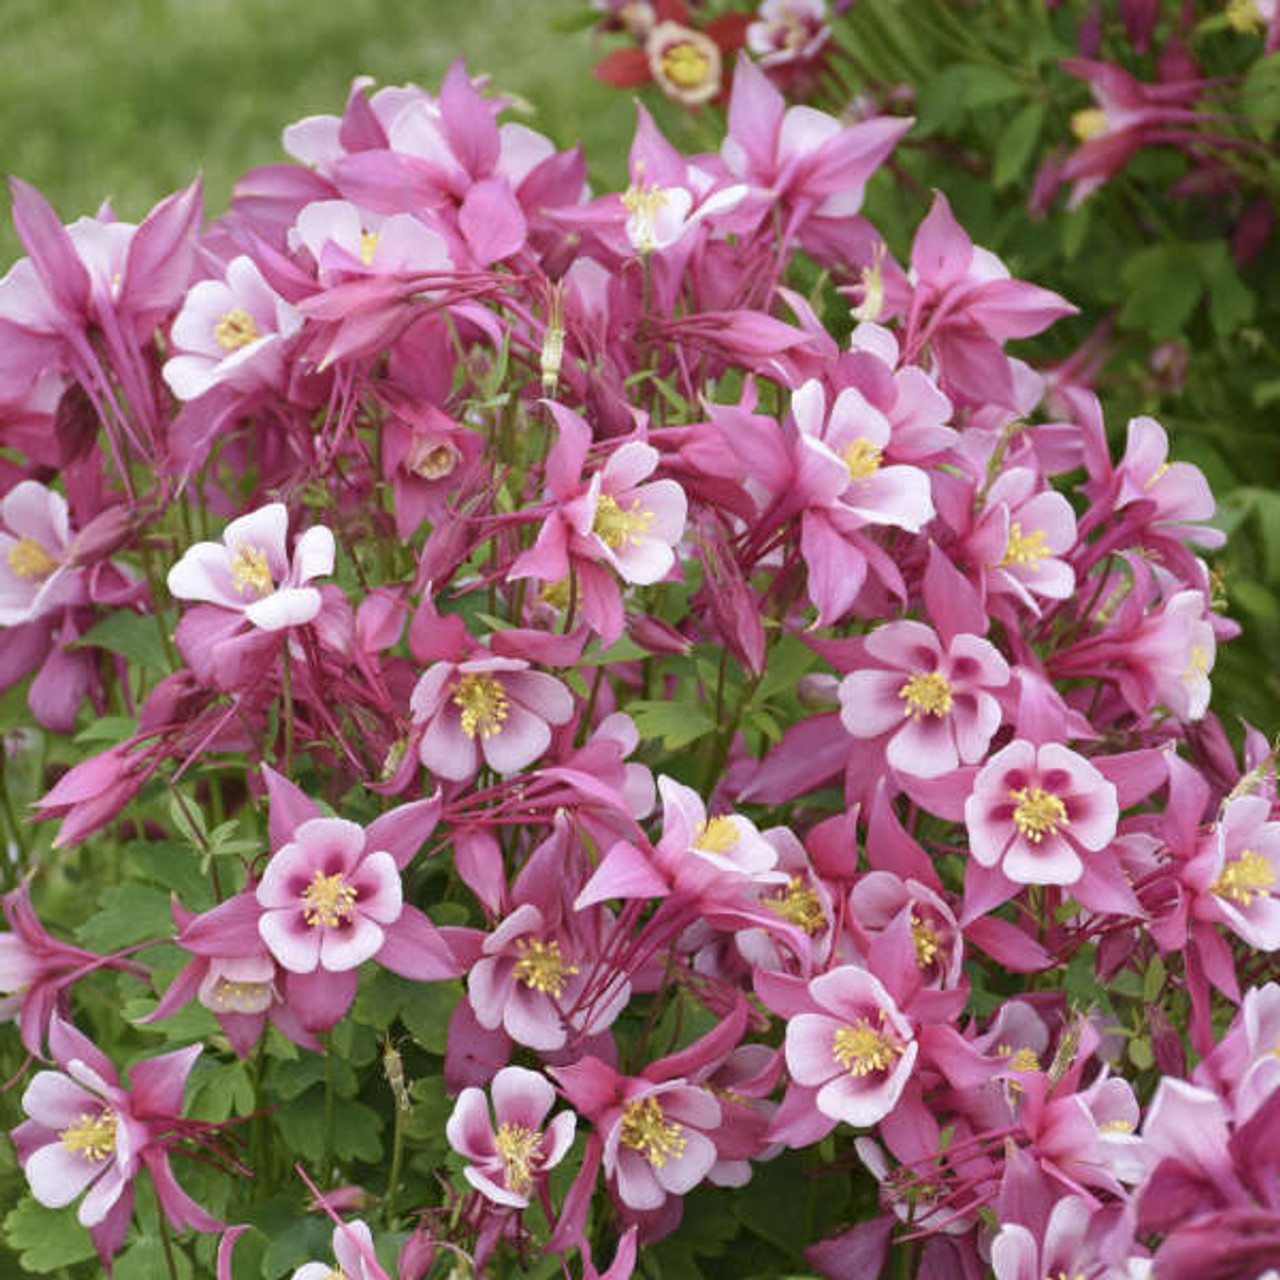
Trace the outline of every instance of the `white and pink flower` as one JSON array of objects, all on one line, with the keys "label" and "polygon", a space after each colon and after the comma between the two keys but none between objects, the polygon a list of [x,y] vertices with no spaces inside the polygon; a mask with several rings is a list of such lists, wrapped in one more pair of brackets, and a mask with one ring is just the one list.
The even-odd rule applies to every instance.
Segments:
[{"label": "white and pink flower", "polygon": [[336,1275],[347,1280],[388,1280],[386,1273],[378,1263],[371,1231],[363,1221],[354,1220],[335,1227],[332,1239],[333,1254],[338,1266],[336,1271],[324,1262],[309,1262],[296,1269],[290,1280],[329,1280]]},{"label": "white and pink flower", "polygon": [[22,480],[0,499],[0,627],[12,627],[31,622],[64,606],[81,602],[87,596],[81,574],[72,564],[70,527],[66,500],[56,492],[33,480]]},{"label": "white and pink flower", "polygon": [[483,1090],[474,1086],[463,1089],[445,1129],[450,1145],[470,1162],[462,1172],[467,1181],[486,1198],[499,1205],[519,1209],[526,1207],[549,1170],[561,1162],[572,1144],[576,1129],[576,1114],[570,1110],[562,1111],[543,1129],[556,1097],[554,1088],[544,1076],[516,1065],[498,1070],[490,1086],[493,1116]]},{"label": "white and pink flower", "polygon": [[746,29],[746,45],[762,66],[768,67],[811,60],[824,48],[831,36],[831,28],[827,23],[826,0],[762,0],[755,19]]},{"label": "white and pink flower", "polygon": [[313,579],[333,573],[335,547],[332,532],[323,526],[313,526],[299,537],[291,560],[286,545],[288,514],[284,504],[275,502],[230,522],[223,534],[222,543],[203,542],[192,545],[168,574],[168,588],[174,598],[201,601],[242,613],[249,622],[262,630],[275,631],[311,622],[321,610],[320,590],[307,584]]},{"label": "white and pink flower", "polygon": [[1269,821],[1271,805],[1265,797],[1245,794],[1228,803],[1211,839],[1189,867],[1186,874],[1201,889],[1192,912],[1197,918],[1221,923],[1250,945],[1263,952],[1280,950],[1280,821]]},{"label": "white and pink flower", "polygon": [[916,621],[901,621],[881,626],[866,636],[865,651],[880,667],[852,671],[840,683],[841,721],[848,732],[857,738],[886,738],[886,762],[900,773],[922,778],[937,778],[949,773],[961,763],[972,764],[982,760],[1002,718],[1001,706],[990,691],[1009,684],[1009,665],[991,643],[975,635],[955,635],[945,649],[932,629]]},{"label": "white and pink flower", "polygon": [[306,248],[315,262],[321,282],[329,285],[350,274],[431,273],[450,271],[452,264],[443,236],[406,212],[375,220],[347,200],[315,201],[302,209],[290,234],[293,242]]},{"label": "white and pink flower", "polygon": [[1089,761],[1059,743],[1037,745],[1020,738],[996,753],[979,772],[964,810],[972,858],[984,868],[998,867],[1008,880],[1021,884],[1074,884],[1084,873],[1081,851],[1100,851],[1114,838],[1118,817],[1117,789]]}]

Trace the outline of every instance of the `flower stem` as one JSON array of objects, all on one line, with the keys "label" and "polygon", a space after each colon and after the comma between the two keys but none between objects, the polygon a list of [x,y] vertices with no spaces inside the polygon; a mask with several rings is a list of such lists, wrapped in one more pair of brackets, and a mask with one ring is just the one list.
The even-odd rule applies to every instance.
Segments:
[{"label": "flower stem", "polygon": [[168,1272],[172,1280],[178,1280],[178,1273],[171,1243],[167,1220],[162,1210],[159,1217],[160,1234],[166,1260]]}]

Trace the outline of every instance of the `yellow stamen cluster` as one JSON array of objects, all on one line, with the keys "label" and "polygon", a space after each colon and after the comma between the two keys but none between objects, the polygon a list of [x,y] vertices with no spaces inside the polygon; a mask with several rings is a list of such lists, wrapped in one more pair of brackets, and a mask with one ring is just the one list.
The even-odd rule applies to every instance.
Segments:
[{"label": "yellow stamen cluster", "polygon": [[859,437],[846,446],[842,455],[850,480],[855,481],[867,479],[875,475],[881,468],[883,457],[883,450],[863,437]]},{"label": "yellow stamen cluster", "polygon": [[379,233],[375,231],[362,231],[360,245],[360,259],[365,266],[372,266],[379,242]]},{"label": "yellow stamen cluster", "polygon": [[1190,656],[1188,665],[1182,676],[1183,683],[1192,684],[1206,676],[1210,668],[1209,656],[1205,648],[1198,645],[1192,645],[1190,652]]},{"label": "yellow stamen cluster", "polygon": [[236,307],[223,314],[219,319],[214,330],[215,341],[228,353],[234,352],[258,340],[260,336],[253,318],[245,309]]},{"label": "yellow stamen cluster", "polygon": [[449,476],[455,469],[458,461],[456,452],[448,444],[439,444],[432,446],[425,445],[414,451],[409,460],[409,470],[423,479],[433,480]]},{"label": "yellow stamen cluster", "polygon": [[1036,529],[1027,534],[1023,533],[1020,523],[1014,521],[1010,527],[1008,541],[1004,556],[999,567],[1007,567],[1011,565],[1027,565],[1036,568],[1040,561],[1051,554],[1045,544],[1045,534],[1043,530]]},{"label": "yellow stamen cluster", "polygon": [[515,978],[529,988],[559,999],[563,993],[567,977],[579,972],[578,966],[565,963],[558,940],[549,941],[518,939],[515,946],[519,956],[514,969]]},{"label": "yellow stamen cluster", "polygon": [[539,600],[553,608],[562,612],[567,609],[571,594],[571,579],[567,577],[557,582],[548,583],[539,593]]},{"label": "yellow stamen cluster", "polygon": [[264,597],[272,593],[274,585],[265,553],[258,548],[248,545],[243,545],[236,550],[230,565],[231,577],[236,588],[241,594],[250,593],[259,598]]},{"label": "yellow stamen cluster", "polygon": [[1237,32],[1243,34],[1252,34],[1262,29],[1264,21],[1254,0],[1228,0],[1225,14],[1228,25]]},{"label": "yellow stamen cluster", "polygon": [[272,1003],[272,986],[270,982],[256,982],[234,981],[221,976],[216,983],[209,1000],[216,1011],[252,1014],[263,1012]]},{"label": "yellow stamen cluster", "polygon": [[1221,874],[1210,888],[1210,892],[1220,897],[1228,899],[1243,907],[1248,907],[1255,897],[1265,896],[1276,886],[1277,880],[1275,869],[1263,856],[1246,848],[1238,858],[1225,865]]},{"label": "yellow stamen cluster", "polygon": [[1039,1071],[1043,1069],[1035,1052],[1028,1048],[1022,1047],[1012,1054],[1010,1065],[1013,1070],[1020,1071]]},{"label": "yellow stamen cluster", "polygon": [[[858,1018],[852,1025],[839,1028],[833,1037],[832,1054],[836,1061],[853,1076],[860,1077],[879,1071],[887,1071],[893,1066],[895,1059],[903,1053],[903,1046],[891,1032],[873,1027],[867,1018]],[[884,1017],[881,1012],[880,1022],[883,1029]]]},{"label": "yellow stamen cluster", "polygon": [[453,701],[461,710],[461,726],[467,737],[474,738],[478,735],[486,739],[496,736],[500,732],[509,712],[509,705],[504,687],[498,678],[489,674],[468,673],[461,677],[453,692]]},{"label": "yellow stamen cluster", "polygon": [[816,891],[805,884],[799,876],[792,876],[784,890],[764,898],[765,905],[782,919],[798,927],[811,937],[820,934],[828,925]]},{"label": "yellow stamen cluster", "polygon": [[687,1142],[680,1124],[667,1122],[659,1101],[654,1096],[627,1104],[623,1112],[620,1139],[622,1145],[641,1152],[654,1168],[662,1168],[670,1158],[681,1159]]},{"label": "yellow stamen cluster", "polygon": [[1009,791],[1009,798],[1016,806],[1013,815],[1013,821],[1020,834],[1033,844],[1039,844],[1045,837],[1057,834],[1060,828],[1068,826],[1069,822],[1065,805],[1059,797],[1038,787],[1029,787]]},{"label": "yellow stamen cluster", "polygon": [[40,544],[31,538],[23,537],[11,547],[6,558],[8,566],[13,573],[21,579],[37,581],[42,580],[50,576],[58,566],[58,561]]},{"label": "yellow stamen cluster", "polygon": [[716,816],[698,825],[693,844],[694,848],[707,853],[720,854],[728,853],[737,847],[740,839],[738,829],[730,816]]},{"label": "yellow stamen cluster", "polygon": [[1104,111],[1100,108],[1093,107],[1077,111],[1071,116],[1070,127],[1075,137],[1084,143],[1108,132],[1108,122]]},{"label": "yellow stamen cluster", "polygon": [[526,1127],[503,1122],[495,1133],[495,1147],[503,1161],[506,1185],[515,1195],[528,1196],[533,1184],[533,1168],[540,1137],[539,1133]]},{"label": "yellow stamen cluster", "polygon": [[910,919],[910,924],[917,966],[923,970],[933,963],[938,956],[942,942],[942,935],[927,922],[922,920],[913,913]]},{"label": "yellow stamen cluster", "polygon": [[711,72],[711,60],[705,52],[692,42],[687,41],[672,44],[662,53],[660,61],[663,75],[679,88],[686,90],[696,89],[705,85]]},{"label": "yellow stamen cluster", "polygon": [[80,1155],[91,1163],[100,1164],[108,1160],[115,1151],[117,1118],[114,1112],[108,1109],[95,1115],[87,1112],[80,1115],[75,1124],[60,1132],[59,1138],[64,1149],[71,1153]]},{"label": "yellow stamen cluster", "polygon": [[629,508],[624,510],[611,495],[602,495],[598,501],[592,531],[606,546],[615,551],[623,549],[630,543],[637,544],[647,535],[654,518],[653,512],[641,509],[639,499],[634,500]]},{"label": "yellow stamen cluster", "polygon": [[1114,1119],[1103,1123],[1099,1127],[1099,1133],[1108,1133],[1125,1134],[1134,1132],[1134,1126],[1131,1122],[1121,1119]]},{"label": "yellow stamen cluster", "polygon": [[353,917],[358,890],[347,884],[341,872],[327,877],[319,870],[315,870],[311,881],[303,892],[304,918],[307,924],[313,926],[336,927]]},{"label": "yellow stamen cluster", "polygon": [[917,672],[898,690],[898,698],[905,700],[904,715],[909,718],[919,719],[923,715],[942,717],[948,715],[953,710],[953,700],[951,687],[947,679],[938,672]]}]

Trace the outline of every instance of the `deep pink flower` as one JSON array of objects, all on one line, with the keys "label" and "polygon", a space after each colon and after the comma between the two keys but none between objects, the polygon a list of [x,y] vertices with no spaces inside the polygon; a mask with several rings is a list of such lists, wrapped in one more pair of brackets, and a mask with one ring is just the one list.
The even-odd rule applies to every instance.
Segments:
[{"label": "deep pink flower", "polygon": [[1001,706],[989,690],[1005,688],[1009,680],[1009,666],[991,643],[975,635],[954,635],[945,650],[932,629],[913,620],[880,625],[865,638],[865,651],[881,667],[856,670],[845,676],[840,685],[841,722],[857,738],[886,738],[885,757],[889,765],[900,772],[922,778],[936,778],[953,771],[959,763],[974,764],[982,760],[1002,718]]},{"label": "deep pink flower", "polygon": [[984,868],[998,867],[1010,881],[1023,884],[1074,884],[1085,871],[1080,852],[1102,850],[1115,834],[1118,815],[1117,790],[1090,762],[1059,743],[1039,746],[1020,738],[993,755],[974,780],[973,792],[963,807],[972,858]]},{"label": "deep pink flower", "polygon": [[483,1090],[473,1087],[462,1090],[445,1130],[450,1144],[470,1162],[463,1170],[465,1179],[485,1197],[499,1205],[520,1209],[526,1207],[549,1170],[562,1161],[574,1139],[577,1118],[573,1111],[562,1111],[543,1129],[544,1122],[555,1101],[555,1090],[543,1075],[514,1065],[498,1071],[491,1084],[493,1120]]}]

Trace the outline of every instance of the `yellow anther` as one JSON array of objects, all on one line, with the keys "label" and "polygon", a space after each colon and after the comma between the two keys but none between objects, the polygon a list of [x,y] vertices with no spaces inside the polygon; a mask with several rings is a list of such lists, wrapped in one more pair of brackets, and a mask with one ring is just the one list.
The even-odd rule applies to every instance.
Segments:
[{"label": "yellow anther", "polygon": [[31,538],[23,537],[11,547],[6,558],[10,570],[20,579],[39,581],[49,577],[58,566],[58,561],[40,544]]},{"label": "yellow anther", "polygon": [[845,447],[842,455],[850,481],[864,480],[874,476],[881,468],[883,457],[883,450],[865,438],[859,437]]},{"label": "yellow anther", "polygon": [[232,579],[236,588],[241,594],[250,593],[259,598],[271,594],[274,586],[266,556],[264,552],[250,545],[244,545],[238,548],[231,561],[230,567]]},{"label": "yellow anther", "polygon": [[1108,131],[1108,122],[1104,111],[1097,106],[1077,111],[1071,116],[1070,125],[1071,131],[1078,140],[1085,142],[1104,134]]},{"label": "yellow anther", "polygon": [[1128,1121],[1121,1119],[1114,1119],[1103,1123],[1099,1127],[1099,1133],[1106,1133],[1127,1134],[1134,1132],[1134,1125]]},{"label": "yellow anther", "polygon": [[371,266],[376,253],[380,237],[377,231],[362,231],[360,245],[360,260],[366,266]]},{"label": "yellow anther", "polygon": [[1207,650],[1201,646],[1195,645],[1191,648],[1188,666],[1182,675],[1182,680],[1189,685],[1205,677],[1210,669],[1210,660]]},{"label": "yellow anther", "polygon": [[827,921],[816,892],[813,888],[806,886],[799,876],[792,876],[784,889],[764,899],[765,905],[782,919],[798,927],[811,937],[820,933],[827,927]]},{"label": "yellow anther", "polygon": [[909,718],[919,719],[923,715],[942,717],[947,715],[954,709],[951,687],[947,679],[938,672],[920,672],[913,675],[899,690],[898,697],[905,701],[904,715]]},{"label": "yellow anther", "polygon": [[1013,1070],[1026,1072],[1042,1070],[1041,1064],[1035,1052],[1029,1048],[1023,1047],[1012,1054],[1010,1065]]},{"label": "yellow anther", "polygon": [[1046,835],[1055,835],[1061,827],[1069,826],[1069,821],[1064,803],[1059,797],[1038,787],[1010,790],[1009,798],[1016,806],[1013,816],[1014,823],[1021,835],[1034,844],[1039,844]]},{"label": "yellow anther", "polygon": [[508,1189],[520,1196],[527,1196],[532,1188],[534,1163],[537,1156],[541,1134],[526,1127],[503,1122],[495,1133],[495,1146],[504,1166],[505,1179]]},{"label": "yellow anther", "polygon": [[704,852],[716,854],[728,853],[737,847],[740,839],[739,832],[731,817],[719,816],[700,823],[695,834],[693,847]]},{"label": "yellow anther", "polygon": [[481,737],[487,739],[499,733],[509,713],[509,706],[504,687],[498,678],[485,674],[469,673],[462,676],[454,690],[453,701],[461,710],[461,727],[469,738]]},{"label": "yellow anther", "polygon": [[271,1006],[273,998],[273,990],[271,982],[257,982],[235,981],[219,976],[209,999],[212,1006],[218,1011],[247,1014],[261,1013]]},{"label": "yellow anther", "polygon": [[557,939],[546,943],[539,940],[518,939],[515,946],[520,956],[514,968],[514,977],[529,988],[559,999],[563,993],[567,977],[579,972],[578,966],[565,963]]},{"label": "yellow anther", "polygon": [[1225,865],[1221,874],[1210,888],[1210,892],[1217,896],[1228,899],[1244,907],[1248,907],[1255,897],[1266,896],[1277,883],[1276,871],[1262,855],[1246,848],[1238,858]]},{"label": "yellow anther", "polygon": [[253,317],[245,309],[237,307],[225,312],[219,319],[214,330],[214,337],[218,344],[229,353],[236,351],[258,340],[259,336]]},{"label": "yellow anther", "polygon": [[1228,0],[1225,14],[1228,25],[1237,32],[1243,34],[1251,34],[1263,30],[1264,20],[1258,10],[1255,0]]},{"label": "yellow anther", "polygon": [[999,567],[1007,567],[1011,565],[1026,565],[1037,567],[1040,561],[1051,554],[1045,544],[1045,534],[1043,530],[1036,529],[1024,535],[1019,522],[1013,522],[1010,527],[1008,541],[1004,555]]},{"label": "yellow anther", "polygon": [[113,1111],[106,1109],[96,1115],[87,1112],[80,1115],[75,1124],[59,1133],[61,1144],[69,1153],[81,1155],[91,1163],[98,1164],[105,1162],[115,1152],[117,1119]]},{"label": "yellow anther", "polygon": [[432,480],[443,478],[449,475],[455,470],[458,459],[458,452],[446,443],[431,445],[423,442],[411,452],[408,466],[410,471],[422,478]]},{"label": "yellow anther", "polygon": [[341,873],[325,876],[320,870],[316,870],[310,883],[303,892],[304,918],[307,924],[313,926],[335,927],[352,918],[357,898],[357,890],[348,884]]},{"label": "yellow anther", "polygon": [[634,499],[629,509],[624,510],[611,495],[601,495],[598,501],[592,531],[606,546],[615,551],[622,550],[629,544],[638,544],[648,532],[654,518],[653,512],[641,509],[639,499]]},{"label": "yellow anther", "polygon": [[681,1159],[687,1143],[680,1124],[667,1122],[657,1098],[649,1097],[626,1105],[623,1112],[620,1139],[622,1145],[641,1152],[655,1168],[662,1168],[670,1158]]},{"label": "yellow anther", "polygon": [[664,75],[674,84],[684,90],[700,88],[706,84],[711,70],[711,60],[705,52],[692,42],[687,41],[672,44],[661,55],[661,65]]},{"label": "yellow anther", "polygon": [[918,967],[924,969],[934,962],[940,952],[943,936],[927,922],[919,918],[913,913],[910,919],[910,924],[916,960]]},{"label": "yellow anther", "polygon": [[[858,1018],[852,1025],[839,1028],[833,1037],[832,1054],[836,1061],[853,1076],[860,1077],[879,1071],[888,1071],[894,1064],[895,1059],[903,1053],[903,1046],[891,1032],[874,1028],[867,1018]],[[880,1021],[882,1028],[885,1020],[881,1012]]]}]

